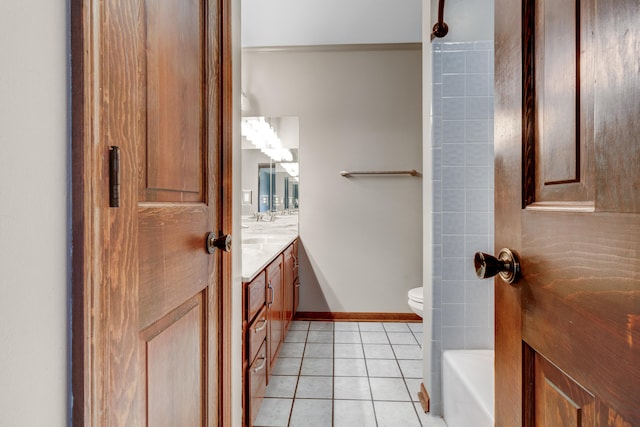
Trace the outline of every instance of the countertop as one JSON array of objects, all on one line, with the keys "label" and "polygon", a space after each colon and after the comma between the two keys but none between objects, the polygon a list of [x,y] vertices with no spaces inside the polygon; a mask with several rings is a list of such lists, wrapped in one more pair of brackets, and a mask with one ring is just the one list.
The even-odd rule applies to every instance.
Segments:
[{"label": "countertop", "polygon": [[273,221],[257,221],[248,217],[242,217],[241,239],[242,255],[242,278],[243,282],[249,282],[272,261],[298,237],[298,215],[288,215],[276,216]]}]

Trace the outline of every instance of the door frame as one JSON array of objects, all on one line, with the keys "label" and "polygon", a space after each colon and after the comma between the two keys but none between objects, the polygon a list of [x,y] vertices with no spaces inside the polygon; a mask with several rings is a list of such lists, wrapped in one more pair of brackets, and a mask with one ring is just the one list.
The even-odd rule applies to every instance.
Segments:
[{"label": "door frame", "polygon": [[[100,63],[102,53],[100,49],[100,21],[102,10],[102,0],[71,0],[70,5],[70,64],[71,86],[70,100],[71,114],[71,213],[72,241],[71,338],[71,419],[74,426],[102,426],[108,411],[105,387],[108,376],[109,324],[106,314],[109,292],[104,285],[108,283],[109,240],[108,187],[108,143],[100,140]],[[221,163],[222,173],[221,197],[222,202],[220,223],[225,234],[230,234],[232,227],[232,165],[233,117],[232,80],[233,72],[232,55],[231,0],[220,0],[221,45],[222,131]],[[219,425],[230,425],[232,417],[232,345],[219,345]],[[220,298],[222,308],[219,314],[221,343],[232,343],[232,256],[222,256]]]}]

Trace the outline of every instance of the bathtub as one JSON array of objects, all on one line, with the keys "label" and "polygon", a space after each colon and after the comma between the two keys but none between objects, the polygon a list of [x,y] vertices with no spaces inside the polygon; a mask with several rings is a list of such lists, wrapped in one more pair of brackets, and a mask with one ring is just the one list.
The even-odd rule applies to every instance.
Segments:
[{"label": "bathtub", "polygon": [[494,350],[448,350],[443,353],[442,371],[443,409],[444,419],[448,427],[494,427]]}]

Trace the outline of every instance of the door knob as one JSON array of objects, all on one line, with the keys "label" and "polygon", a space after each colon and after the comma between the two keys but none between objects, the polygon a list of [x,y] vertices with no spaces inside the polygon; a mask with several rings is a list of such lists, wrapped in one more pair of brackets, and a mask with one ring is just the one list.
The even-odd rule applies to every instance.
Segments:
[{"label": "door knob", "polygon": [[474,264],[477,276],[482,279],[489,278],[499,274],[503,280],[510,284],[514,284],[520,279],[520,264],[519,259],[516,253],[510,249],[504,248],[499,253],[497,258],[488,254],[480,252],[475,253],[474,260]]},{"label": "door knob", "polygon": [[225,252],[230,252],[231,248],[232,236],[228,235],[221,234],[220,236],[216,236],[216,234],[212,232],[208,232],[206,239],[206,249],[209,254],[213,254],[217,248]]}]

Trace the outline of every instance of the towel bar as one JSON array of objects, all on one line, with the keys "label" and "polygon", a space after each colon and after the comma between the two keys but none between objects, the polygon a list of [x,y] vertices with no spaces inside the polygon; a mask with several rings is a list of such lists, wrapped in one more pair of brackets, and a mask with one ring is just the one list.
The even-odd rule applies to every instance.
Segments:
[{"label": "towel bar", "polygon": [[403,175],[420,176],[420,173],[414,169],[406,171],[344,171],[340,171],[340,175],[344,177],[351,177],[355,175]]}]

